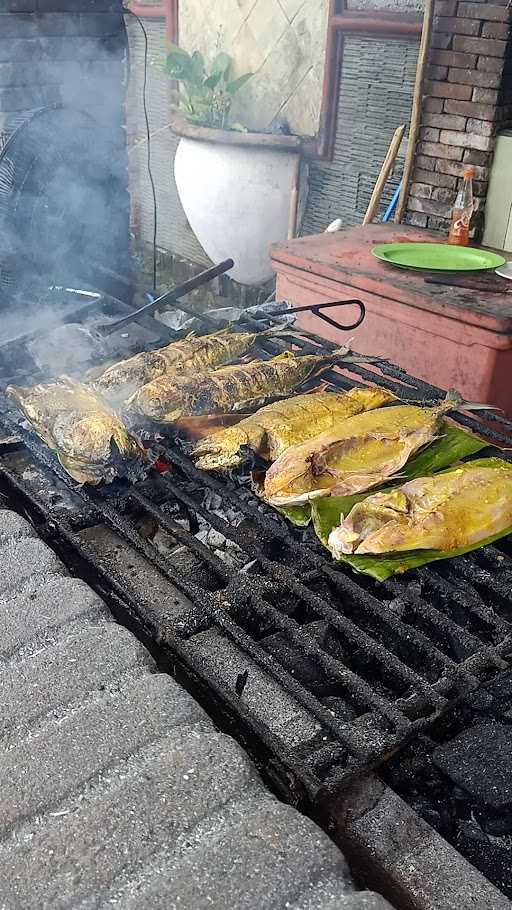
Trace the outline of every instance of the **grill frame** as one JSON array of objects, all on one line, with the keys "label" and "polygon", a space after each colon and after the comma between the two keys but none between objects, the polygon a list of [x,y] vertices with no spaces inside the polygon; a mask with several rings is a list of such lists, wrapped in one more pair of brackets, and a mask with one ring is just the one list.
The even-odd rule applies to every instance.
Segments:
[{"label": "grill frame", "polygon": [[[0,481],[5,489],[16,493],[39,519],[44,535],[57,547],[68,549],[118,604],[149,639],[164,641],[167,649],[203,685],[296,780],[314,800],[330,797],[379,764],[431,724],[452,704],[512,663],[512,622],[496,613],[491,604],[501,600],[512,606],[499,574],[512,569],[512,558],[495,546],[462,558],[460,574],[451,563],[444,573],[428,567],[412,572],[412,581],[396,578],[380,585],[369,583],[329,561],[311,537],[294,531],[268,507],[252,501],[252,495],[234,479],[220,479],[197,470],[185,453],[175,445],[165,447],[165,455],[178,477],[153,474],[151,480],[111,491],[78,489],[33,432],[18,426],[4,399],[0,421],[11,437],[16,434],[35,462],[66,485],[85,506],[65,515],[57,511],[50,516],[6,463],[5,456],[17,450],[12,441],[0,445]],[[243,703],[243,679],[234,685],[211,675],[192,655],[188,645],[196,633],[215,628],[276,681],[321,727],[309,745],[291,749]],[[192,611],[171,624],[168,616],[159,619],[140,602],[130,598],[110,569],[82,542],[80,531],[104,523],[148,561],[192,603]],[[256,619],[276,629],[308,660],[316,662],[327,679],[333,680],[359,712],[351,722],[339,719],[248,631]],[[182,575],[139,533],[129,511],[134,505],[157,520],[160,526],[201,560],[220,584],[211,590]],[[328,372],[327,379],[338,388],[375,381],[412,401],[438,401],[443,391],[410,376],[397,367],[380,361],[377,367],[351,364],[348,370]],[[375,665],[388,681],[391,698],[376,690],[347,657],[340,661],[290,614],[280,608],[281,592],[323,623],[369,661],[369,674]],[[200,515],[215,529],[237,544],[254,564],[241,578],[161,507],[167,496],[191,514]],[[243,532],[227,523],[191,494],[190,485],[218,493],[244,516]],[[424,597],[417,578],[440,597],[470,613],[471,623],[486,628],[491,644]],[[512,422],[488,413],[485,426],[486,438],[508,444],[512,438]],[[425,655],[425,666],[439,668],[439,676],[433,683],[398,655],[411,644]],[[305,352],[335,347],[318,336],[293,340]],[[262,356],[271,356],[284,348],[282,340],[266,338],[259,340]],[[460,425],[482,433],[482,423],[464,413],[455,415]],[[277,320],[270,318],[265,325],[247,316],[236,328],[262,330]],[[460,661],[445,653],[435,638],[446,636]],[[388,604],[403,604],[415,622],[404,622],[401,614],[388,608]],[[489,592],[490,607],[479,596],[480,587]],[[206,331],[216,327],[207,315],[203,316]],[[497,570],[482,576],[486,560]],[[378,640],[381,635],[393,641],[392,647]],[[167,340],[171,333],[162,325]]]}]

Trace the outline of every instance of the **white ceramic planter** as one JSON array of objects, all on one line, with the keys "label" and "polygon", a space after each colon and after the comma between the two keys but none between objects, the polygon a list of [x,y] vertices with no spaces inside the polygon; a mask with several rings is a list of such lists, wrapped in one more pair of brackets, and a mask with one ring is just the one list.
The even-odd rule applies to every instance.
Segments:
[{"label": "white ceramic planter", "polygon": [[[269,250],[271,243],[286,241],[289,232],[291,203],[296,181],[300,150],[299,141],[293,137],[278,137],[230,133],[188,125],[183,128],[174,163],[175,179],[181,203],[191,227],[208,256],[214,263],[231,257],[236,264],[229,274],[236,281],[246,285],[262,284],[273,276]],[[182,136],[185,131],[194,132],[195,136]],[[277,140],[281,143],[272,147],[271,140]]]}]

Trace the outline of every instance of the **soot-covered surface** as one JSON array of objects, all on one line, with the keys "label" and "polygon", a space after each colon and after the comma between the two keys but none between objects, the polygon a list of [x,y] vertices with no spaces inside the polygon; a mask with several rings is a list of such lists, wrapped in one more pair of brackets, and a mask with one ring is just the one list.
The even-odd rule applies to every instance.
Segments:
[{"label": "soot-covered surface", "polygon": [[432,727],[427,736],[422,736],[399,757],[393,758],[382,770],[383,777],[414,809],[508,896],[512,897],[512,674],[509,672],[471,696]]}]

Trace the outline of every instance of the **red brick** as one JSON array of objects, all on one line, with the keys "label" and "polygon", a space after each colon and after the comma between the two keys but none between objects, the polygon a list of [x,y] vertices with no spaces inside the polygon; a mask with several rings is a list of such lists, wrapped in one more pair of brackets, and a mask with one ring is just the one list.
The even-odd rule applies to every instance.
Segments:
[{"label": "red brick", "polygon": [[434,48],[447,49],[450,45],[452,38],[452,36],[448,34],[443,34],[434,32],[431,37],[430,46]]},{"label": "red brick", "polygon": [[472,101],[479,103],[496,105],[498,100],[499,94],[498,90],[494,89],[475,87],[473,90]]},{"label": "red brick", "polygon": [[441,187],[435,187],[432,192],[431,198],[437,201],[447,203],[453,204],[455,200],[455,195],[454,191],[447,188]]},{"label": "red brick", "polygon": [[[472,162],[465,162],[465,163],[443,160],[439,160],[436,164],[436,170],[443,175],[448,175],[454,178],[462,178],[464,167]],[[476,179],[487,180],[489,171],[487,167],[482,167],[477,165],[473,165]]]},{"label": "red brick", "polygon": [[448,73],[448,67],[444,66],[439,66],[433,65],[428,67],[428,74],[427,72],[428,79],[436,81],[446,81]]},{"label": "red brick", "polygon": [[423,104],[423,110],[430,113],[441,113],[443,109],[443,100],[439,98],[425,97]]},{"label": "red brick", "polygon": [[457,34],[475,37],[480,35],[481,22],[475,19],[466,19],[459,17],[436,17],[434,23],[434,27],[437,32],[452,34]]},{"label": "red brick", "polygon": [[501,80],[500,74],[496,73],[473,69],[467,70],[456,68],[450,68],[448,72],[448,81],[460,84],[468,84],[473,86],[477,86],[489,88],[499,88]]},{"label": "red brick", "polygon": [[493,122],[477,119],[470,118],[467,122],[466,128],[469,133],[476,134],[487,137],[493,135],[495,127]]},{"label": "red brick", "polygon": [[460,85],[448,82],[444,83],[428,82],[425,92],[435,97],[447,98],[462,100],[468,100],[471,98],[472,90],[471,86],[467,85]]},{"label": "red brick", "polygon": [[434,216],[427,217],[427,226],[430,231],[438,232],[442,232],[443,234],[447,234],[449,229],[450,221],[448,217],[443,218]]},{"label": "red brick", "polygon": [[[493,142],[492,138],[488,136],[483,136],[475,133],[463,132],[459,132],[451,130],[443,130],[440,134],[440,142],[450,147],[455,147],[460,146],[462,149],[469,148],[485,151],[489,149]],[[445,157],[452,157],[451,155]]]},{"label": "red brick", "polygon": [[443,66],[458,67],[465,69],[468,68],[470,69],[475,67],[477,59],[476,55],[470,54],[458,53],[451,50],[436,50],[431,53],[431,63]]},{"label": "red brick", "polygon": [[[456,116],[445,114],[432,114],[424,113],[422,119],[422,124],[426,126],[433,127],[440,129],[446,129],[465,130],[466,118],[463,116]],[[455,103],[465,103],[463,102],[452,102]]]},{"label": "red brick", "polygon": [[510,34],[510,23],[492,22],[485,22],[482,31],[482,36],[486,38],[495,38],[507,40]]},{"label": "red brick", "polygon": [[416,167],[424,170],[425,171],[434,171],[435,165],[435,159],[421,155],[416,155]]},{"label": "red brick", "polygon": [[472,54],[480,54],[503,59],[506,51],[507,43],[498,39],[484,38],[475,38],[455,35],[453,42],[453,46],[454,50]]},{"label": "red brick", "polygon": [[444,16],[451,17],[455,15],[457,8],[457,0],[438,0],[435,4],[435,11],[436,15],[440,16]]},{"label": "red brick", "polygon": [[[481,168],[490,166],[492,155],[491,153],[472,149],[466,149],[463,156],[463,161],[474,166]],[[484,179],[483,177],[479,177],[479,179]]]},{"label": "red brick", "polygon": [[458,15],[463,17],[490,20],[501,22],[505,22],[509,20],[510,16],[509,6],[493,5],[485,2],[485,6],[477,3],[465,2],[460,2],[458,10]]},{"label": "red brick", "polygon": [[444,110],[446,113],[459,115],[473,118],[477,120],[488,121],[493,121],[496,115],[496,105],[481,104],[471,101],[463,101],[448,99],[444,103]]},{"label": "red brick", "polygon": [[502,73],[504,63],[503,58],[498,58],[492,55],[488,56],[483,55],[478,57],[477,64],[477,69],[482,71],[500,74]]},{"label": "red brick", "polygon": [[409,193],[413,197],[430,199],[433,192],[433,187],[430,185],[418,182],[412,182]]},{"label": "red brick", "polygon": [[439,136],[440,130],[426,126],[421,128],[420,133],[420,138],[425,141],[434,143],[439,141]]},{"label": "red brick", "polygon": [[436,143],[420,142],[418,146],[418,151],[420,155],[424,155],[428,157],[448,159],[451,160],[461,161],[463,153],[463,148],[459,147],[455,147],[447,144]]},{"label": "red brick", "polygon": [[431,199],[422,199],[411,197],[409,199],[408,206],[409,210],[415,211],[420,213],[444,216],[449,216],[453,203],[442,202]]},{"label": "red brick", "polygon": [[405,219],[406,223],[410,225],[425,228],[428,220],[427,216],[420,213],[412,212],[407,212]]},{"label": "red brick", "polygon": [[426,171],[416,167],[414,173],[414,180],[419,182],[428,184],[434,186],[441,186],[452,189],[456,187],[457,183],[457,177],[438,172]]}]

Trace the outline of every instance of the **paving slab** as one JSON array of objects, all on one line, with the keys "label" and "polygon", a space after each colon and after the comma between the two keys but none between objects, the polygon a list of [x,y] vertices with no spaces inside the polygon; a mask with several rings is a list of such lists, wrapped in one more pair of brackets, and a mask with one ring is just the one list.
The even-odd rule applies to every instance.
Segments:
[{"label": "paving slab", "polygon": [[311,821],[270,795],[244,751],[233,739],[219,732],[201,707],[170,676],[157,672],[152,657],[132,634],[114,622],[103,602],[81,581],[71,578],[62,563],[20,516],[0,509],[0,688],[3,700],[0,729],[0,906],[6,910],[115,907],[159,910],[213,910],[384,910],[389,906],[378,895],[357,891],[340,849]]}]

